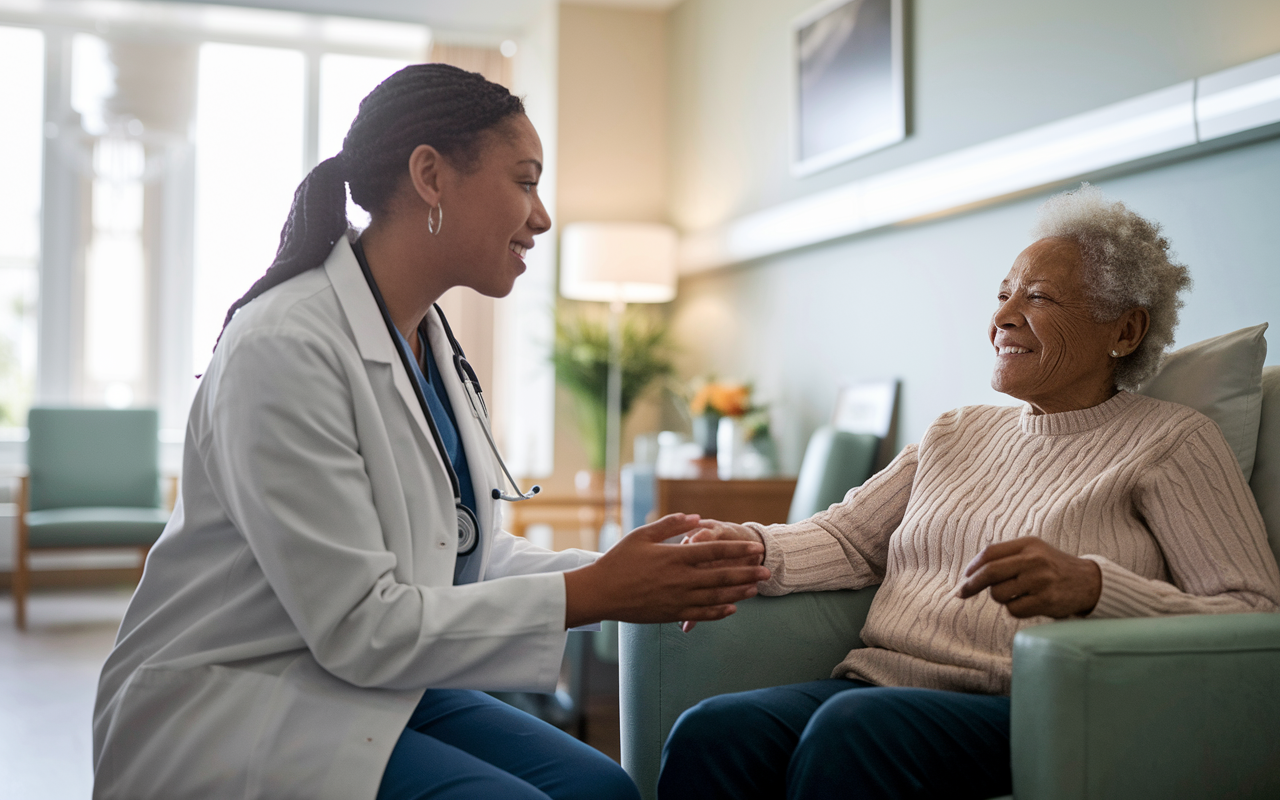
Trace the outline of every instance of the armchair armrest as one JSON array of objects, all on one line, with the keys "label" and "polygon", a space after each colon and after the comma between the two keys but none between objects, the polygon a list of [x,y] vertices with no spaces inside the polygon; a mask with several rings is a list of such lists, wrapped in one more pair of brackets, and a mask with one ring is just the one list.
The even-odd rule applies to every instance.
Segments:
[{"label": "armchair armrest", "polygon": [[826,678],[851,648],[863,646],[859,637],[876,587],[861,590],[794,594],[781,597],[756,597],[738,603],[738,613],[723,621],[700,624],[687,635],[674,624],[654,625],[620,624],[619,645],[621,737],[622,763],[647,799],[654,796],[662,746],[672,725],[682,712],[705,698],[720,694]]},{"label": "armchair armrest", "polygon": [[1012,697],[1012,757],[1015,797],[1043,800],[1150,797],[1171,798],[1238,797],[1280,797],[1280,612],[1110,620],[1083,620],[1047,624],[1018,632],[1014,643]]}]

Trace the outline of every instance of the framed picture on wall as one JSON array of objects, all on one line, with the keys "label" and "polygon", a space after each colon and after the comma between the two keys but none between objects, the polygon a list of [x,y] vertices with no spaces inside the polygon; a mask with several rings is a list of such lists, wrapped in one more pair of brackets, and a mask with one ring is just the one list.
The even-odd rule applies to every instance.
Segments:
[{"label": "framed picture on wall", "polygon": [[904,140],[906,134],[903,23],[903,0],[827,0],[795,20],[792,32],[794,52],[793,174],[803,176]]},{"label": "framed picture on wall", "polygon": [[836,404],[831,423],[837,430],[859,433],[868,433],[883,438],[887,436],[891,428],[897,400],[899,382],[895,379],[857,382],[842,385],[838,391]]}]

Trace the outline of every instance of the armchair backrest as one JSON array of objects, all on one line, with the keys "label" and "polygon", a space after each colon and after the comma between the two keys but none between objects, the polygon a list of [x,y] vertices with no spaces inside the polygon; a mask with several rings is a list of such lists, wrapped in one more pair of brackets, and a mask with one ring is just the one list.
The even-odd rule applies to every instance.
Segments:
[{"label": "armchair backrest", "polygon": [[158,413],[153,409],[113,409],[37,407],[30,410],[28,420],[27,460],[30,478],[29,510],[83,507],[128,507],[147,508],[160,506],[158,429]]},{"label": "armchair backrest", "polygon": [[1257,453],[1250,484],[1267,528],[1270,545],[1280,562],[1280,366],[1264,367],[1262,374],[1263,394]]},{"label": "armchair backrest", "polygon": [[818,428],[812,436],[806,449],[787,519],[789,523],[799,522],[843,500],[849,490],[862,484],[873,474],[880,438],[870,434],[841,431],[827,425]]}]

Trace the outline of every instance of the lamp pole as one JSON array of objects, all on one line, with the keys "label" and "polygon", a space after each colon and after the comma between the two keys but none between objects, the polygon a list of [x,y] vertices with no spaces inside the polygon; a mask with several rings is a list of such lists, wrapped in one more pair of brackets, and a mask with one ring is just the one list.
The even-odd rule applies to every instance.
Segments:
[{"label": "lamp pole", "polygon": [[620,538],[620,482],[622,419],[623,314],[628,303],[664,303],[673,299],[676,291],[676,231],[669,226],[651,223],[611,222],[578,222],[566,226],[561,237],[561,294],[570,299],[609,303],[609,357],[606,389],[605,468],[605,521],[600,533],[600,546],[603,550]]},{"label": "lamp pole", "polygon": [[622,321],[626,305],[625,301],[616,298],[610,302],[609,327],[609,367],[606,398],[605,482],[604,486],[605,516],[604,527],[601,532],[599,545],[601,550],[606,549],[619,539],[622,534],[620,520],[620,482],[622,419],[621,403],[622,399]]}]

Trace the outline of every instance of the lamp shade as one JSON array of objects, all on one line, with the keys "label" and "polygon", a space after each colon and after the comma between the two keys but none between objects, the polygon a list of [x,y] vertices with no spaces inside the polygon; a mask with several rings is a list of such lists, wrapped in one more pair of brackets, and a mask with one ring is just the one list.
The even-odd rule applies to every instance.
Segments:
[{"label": "lamp shade", "polygon": [[676,293],[676,233],[670,226],[647,223],[575,223],[565,226],[561,238],[561,265],[560,292],[567,299],[603,302],[660,303],[672,301]]}]

